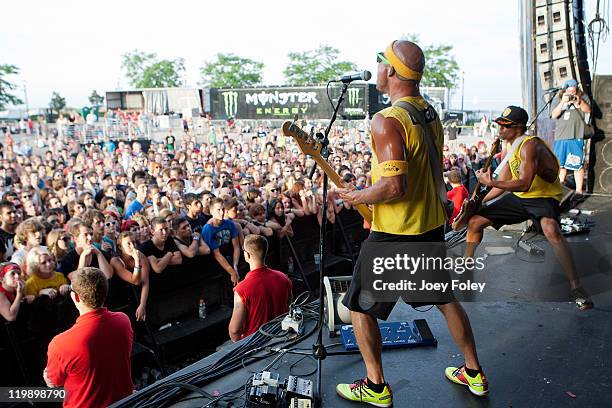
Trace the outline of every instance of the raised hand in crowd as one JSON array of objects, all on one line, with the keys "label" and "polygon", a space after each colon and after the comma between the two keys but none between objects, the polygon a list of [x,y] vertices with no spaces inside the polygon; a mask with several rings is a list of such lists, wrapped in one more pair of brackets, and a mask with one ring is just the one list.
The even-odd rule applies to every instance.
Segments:
[{"label": "raised hand in crowd", "polygon": [[306,215],[312,214],[316,214],[318,211],[316,200],[316,198],[311,189],[306,190],[304,187],[299,193],[303,208]]},{"label": "raised hand in crowd", "polygon": [[22,279],[19,279],[18,283],[17,281],[16,295],[21,298],[24,293],[25,287],[25,283]]},{"label": "raised hand in crowd", "polygon": [[113,272],[112,268],[101,251],[92,244],[92,245],[85,246],[79,258],[78,269],[91,265],[92,257],[95,256],[99,267],[108,279],[112,278]]},{"label": "raised hand in crowd", "polygon": [[292,221],[293,220],[288,218],[285,225],[280,230],[280,232],[279,236],[282,237],[286,235],[290,237],[293,237],[294,235],[293,229],[291,225]]},{"label": "raised hand in crowd", "polygon": [[[79,269],[85,267],[85,261],[87,257],[93,254],[94,255],[96,254],[97,248],[96,249],[93,245],[89,245],[85,247],[84,247],[82,252],[81,253],[79,261]],[[83,261],[83,265],[81,265],[81,260]]]},{"label": "raised hand in crowd", "polygon": [[70,290],[70,285],[66,284],[62,285],[61,285],[59,289],[59,293],[63,296],[69,295],[68,294]]}]

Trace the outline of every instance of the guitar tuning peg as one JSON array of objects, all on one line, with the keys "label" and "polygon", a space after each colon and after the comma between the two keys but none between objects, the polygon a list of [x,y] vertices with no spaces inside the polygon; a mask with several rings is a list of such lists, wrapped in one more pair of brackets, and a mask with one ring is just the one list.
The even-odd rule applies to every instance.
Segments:
[{"label": "guitar tuning peg", "polygon": [[295,114],[294,119],[294,125],[298,120],[298,114]]},{"label": "guitar tuning peg", "polygon": [[301,123],[301,127],[303,128],[306,127],[307,123],[307,121],[303,119],[302,119]]}]

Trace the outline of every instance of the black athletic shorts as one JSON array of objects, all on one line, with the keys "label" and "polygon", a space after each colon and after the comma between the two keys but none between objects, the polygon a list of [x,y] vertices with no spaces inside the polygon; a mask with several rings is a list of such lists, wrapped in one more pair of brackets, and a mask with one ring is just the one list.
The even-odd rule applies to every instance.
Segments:
[{"label": "black athletic shorts", "polygon": [[492,222],[492,226],[497,229],[504,225],[516,224],[530,219],[538,222],[543,217],[555,219],[559,223],[560,214],[559,201],[552,198],[520,198],[514,194],[510,193],[503,196],[478,212],[478,215],[486,218]]},{"label": "black athletic shorts", "polygon": [[[386,320],[397,302],[379,302],[368,299],[368,296],[362,296],[361,264],[362,256],[360,255],[356,261],[351,282],[348,290],[342,302],[349,310],[367,314],[382,320]],[[368,243],[377,242],[405,242],[409,243],[430,242],[445,242],[444,225],[431,231],[418,235],[398,235],[372,231],[362,245],[362,252],[367,249]],[[455,299],[451,292],[451,298],[446,298],[444,302],[432,302],[426,303],[416,302],[412,302],[404,295],[398,295],[402,300],[414,308],[422,306],[438,305],[447,304]],[[443,245],[436,248],[436,254],[429,255],[445,257],[447,252]],[[416,257],[423,254],[415,254]]]}]

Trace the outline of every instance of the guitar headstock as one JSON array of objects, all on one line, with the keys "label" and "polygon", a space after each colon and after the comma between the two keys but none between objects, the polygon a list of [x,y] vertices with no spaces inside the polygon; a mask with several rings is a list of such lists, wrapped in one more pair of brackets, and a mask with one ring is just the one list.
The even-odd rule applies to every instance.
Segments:
[{"label": "guitar headstock", "polygon": [[496,138],[492,143],[490,155],[492,156],[496,154],[500,149],[501,143],[502,142],[501,138]]},{"label": "guitar headstock", "polygon": [[489,157],[492,157],[496,155],[498,153],[497,152],[501,151],[500,147],[502,142],[501,138],[497,137],[491,144],[491,150],[489,153]]},{"label": "guitar headstock", "polygon": [[314,157],[321,156],[321,151],[323,147],[317,140],[295,123],[295,121],[285,121],[282,126],[282,131],[285,136],[289,136],[294,138],[298,144],[302,153],[309,155]]},{"label": "guitar headstock", "polygon": [[494,157],[498,152],[502,141],[501,138],[496,138],[492,143],[488,158],[486,160],[483,167],[484,170],[489,169],[490,166]]}]

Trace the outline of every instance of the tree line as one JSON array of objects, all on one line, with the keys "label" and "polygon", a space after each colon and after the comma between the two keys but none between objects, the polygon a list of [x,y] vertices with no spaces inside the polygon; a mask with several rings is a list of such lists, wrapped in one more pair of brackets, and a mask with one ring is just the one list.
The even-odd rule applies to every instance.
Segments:
[{"label": "tree line", "polygon": [[[299,52],[289,52],[288,57],[289,61],[283,72],[285,79],[285,85],[298,86],[323,84],[343,73],[356,70],[356,63],[339,59],[340,50],[328,45],[322,45],[316,49]],[[160,59],[156,54],[134,50],[122,55],[122,66],[132,86],[138,88],[180,87],[185,68],[184,59]],[[213,60],[205,62],[200,69],[201,85],[206,87],[221,88],[229,88],[250,87],[263,85],[263,73],[264,63],[230,53],[218,53]],[[427,64],[422,82],[422,86],[454,87],[458,78],[459,67],[452,53],[452,45],[428,45],[423,48]],[[416,42],[419,38],[413,35],[408,38]]]},{"label": "tree line", "polygon": [[[356,64],[350,61],[340,60],[340,50],[328,45],[322,45],[315,49],[299,52],[291,52],[287,55],[289,61],[283,72],[286,85],[297,86],[323,84],[343,73],[356,70]],[[183,58],[169,59],[160,58],[156,53],[148,53],[136,49],[122,55],[121,66],[131,86],[137,88],[150,88],[179,87],[185,85],[182,79],[185,72],[185,62]],[[250,87],[263,85],[263,75],[264,63],[230,53],[218,53],[213,60],[205,61],[200,69],[201,87],[227,88]],[[452,54],[453,46],[445,44],[432,44],[422,47],[426,60],[426,68],[421,82],[422,86],[454,87],[458,81],[459,65]],[[0,111],[11,105],[19,105],[24,102],[16,95],[18,86],[8,78],[19,73],[19,67],[9,64],[0,64]],[[66,100],[57,92],[53,92],[49,106],[53,111],[60,112],[66,105]],[[92,106],[101,106],[104,98],[94,90],[88,98]],[[418,36],[410,35],[407,39],[419,43]]]}]

